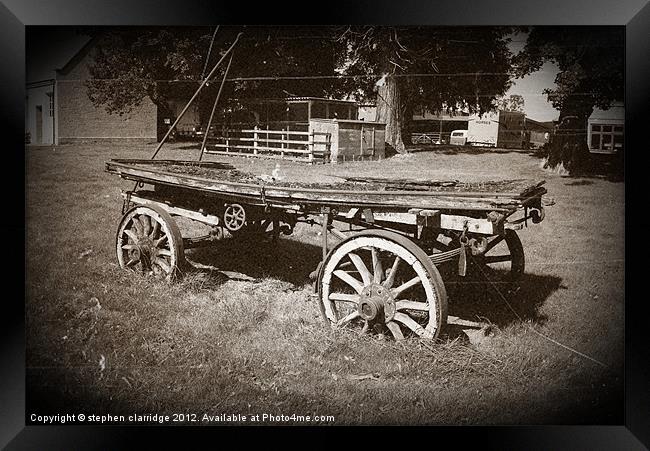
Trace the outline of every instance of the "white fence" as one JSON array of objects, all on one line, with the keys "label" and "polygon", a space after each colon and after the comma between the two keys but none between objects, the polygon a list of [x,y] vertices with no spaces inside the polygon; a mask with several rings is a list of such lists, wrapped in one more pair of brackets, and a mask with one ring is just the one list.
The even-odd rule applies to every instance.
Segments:
[{"label": "white fence", "polygon": [[278,130],[255,129],[234,130],[230,129],[221,131],[222,136],[211,137],[211,144],[206,147],[205,153],[231,155],[236,154],[293,160],[314,163],[324,163],[329,161],[331,146],[331,134],[326,132]]}]

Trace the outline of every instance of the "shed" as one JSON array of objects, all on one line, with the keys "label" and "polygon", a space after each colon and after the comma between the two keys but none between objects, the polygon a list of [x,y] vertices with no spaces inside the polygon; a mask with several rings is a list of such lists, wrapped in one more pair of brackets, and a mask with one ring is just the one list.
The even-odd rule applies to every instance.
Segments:
[{"label": "shed", "polygon": [[309,132],[329,133],[331,141],[330,150],[330,161],[334,163],[340,161],[370,160],[381,159],[385,158],[385,124],[360,120],[345,120],[312,118],[309,122]]},{"label": "shed", "polygon": [[229,109],[227,113],[229,126],[258,126],[271,129],[282,128],[293,130],[306,130],[311,118],[326,119],[349,119],[356,120],[358,116],[358,108],[356,102],[352,101],[311,97],[289,97],[281,99],[229,99]]}]

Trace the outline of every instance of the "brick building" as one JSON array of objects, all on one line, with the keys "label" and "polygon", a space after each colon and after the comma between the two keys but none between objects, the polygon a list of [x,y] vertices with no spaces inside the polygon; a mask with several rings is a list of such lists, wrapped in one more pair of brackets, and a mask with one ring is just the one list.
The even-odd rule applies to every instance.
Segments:
[{"label": "brick building", "polygon": [[89,100],[85,83],[90,77],[88,68],[92,61],[92,54],[94,47],[94,41],[90,40],[61,68],[56,70],[54,79],[32,82],[27,84],[27,90],[25,124],[29,144],[38,145],[61,144],[84,141],[102,140],[123,141],[155,141],[157,137],[157,106],[147,98],[129,113],[124,115],[110,114],[102,107],[97,107]]}]

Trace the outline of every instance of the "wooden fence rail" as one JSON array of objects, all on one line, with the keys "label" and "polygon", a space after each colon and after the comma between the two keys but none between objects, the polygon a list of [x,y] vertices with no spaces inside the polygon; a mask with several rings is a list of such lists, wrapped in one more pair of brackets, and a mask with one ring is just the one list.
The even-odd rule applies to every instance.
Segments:
[{"label": "wooden fence rail", "polygon": [[271,158],[276,158],[315,163],[324,163],[329,161],[331,146],[331,134],[326,132],[286,130],[246,129],[240,130],[227,129],[220,131],[221,135],[211,137],[211,144],[206,148],[205,153],[230,155],[241,154]]}]

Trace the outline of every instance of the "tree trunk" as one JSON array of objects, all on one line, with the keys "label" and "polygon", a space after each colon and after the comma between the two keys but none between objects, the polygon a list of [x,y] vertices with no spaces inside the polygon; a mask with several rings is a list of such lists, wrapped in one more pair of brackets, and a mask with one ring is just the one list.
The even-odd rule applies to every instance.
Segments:
[{"label": "tree trunk", "polygon": [[385,140],[389,147],[392,147],[394,151],[401,153],[405,153],[406,149],[402,135],[402,128],[404,120],[404,109],[401,100],[398,83],[396,77],[388,76],[383,85],[379,86],[377,96],[377,109],[376,122],[386,123],[386,129]]}]

